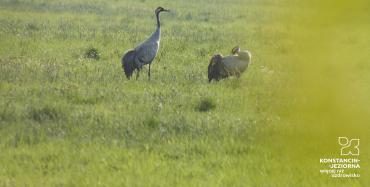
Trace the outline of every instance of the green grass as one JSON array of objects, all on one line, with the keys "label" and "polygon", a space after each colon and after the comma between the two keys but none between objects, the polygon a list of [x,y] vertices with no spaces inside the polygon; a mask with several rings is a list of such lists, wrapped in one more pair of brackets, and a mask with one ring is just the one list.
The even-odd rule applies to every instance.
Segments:
[{"label": "green grass", "polygon": [[[254,0],[212,1],[208,0],[188,1],[172,0],[154,1],[76,0],[59,1],[29,0],[8,1],[2,0],[0,6],[0,186],[349,186],[365,186],[369,183],[367,161],[362,162],[362,178],[337,180],[319,174],[318,158],[335,153],[337,134],[328,132],[333,126],[340,135],[348,130],[337,126],[323,114],[337,114],[337,109],[358,104],[356,110],[348,113],[341,111],[342,117],[333,121],[340,122],[343,118],[356,127],[352,135],[361,137],[361,141],[366,142],[368,128],[364,127],[369,111],[364,103],[370,104],[366,96],[369,91],[369,65],[364,63],[362,55],[370,49],[365,16],[357,14],[354,32],[346,32],[346,37],[330,43],[352,51],[359,49],[358,55],[352,54],[356,61],[351,70],[359,74],[346,83],[360,96],[351,100],[345,100],[342,105],[333,103],[348,96],[346,92],[327,102],[341,87],[325,87],[333,83],[310,73],[315,72],[309,64],[319,64],[313,67],[326,70],[324,65],[310,61],[313,56],[306,50],[313,48],[318,55],[335,54],[329,45],[318,49],[311,44],[322,39],[309,27],[320,18],[311,19],[316,10],[308,3],[299,3],[292,1]],[[125,51],[134,47],[155,30],[154,9],[158,5],[171,9],[171,13],[161,15],[163,25],[160,51],[152,66],[152,80],[148,82],[146,66],[137,80],[126,80],[121,68],[120,59]],[[209,84],[207,78],[207,67],[211,56],[216,53],[228,54],[236,44],[251,51],[253,63],[240,79],[232,78]],[[334,30],[343,26],[316,26],[327,33],[326,41],[344,32]],[[370,151],[364,147],[360,148],[366,158]],[[323,83],[316,88],[316,82]],[[340,69],[333,72],[345,72]],[[325,128],[318,128],[321,123]],[[320,142],[325,137],[327,142]]]}]

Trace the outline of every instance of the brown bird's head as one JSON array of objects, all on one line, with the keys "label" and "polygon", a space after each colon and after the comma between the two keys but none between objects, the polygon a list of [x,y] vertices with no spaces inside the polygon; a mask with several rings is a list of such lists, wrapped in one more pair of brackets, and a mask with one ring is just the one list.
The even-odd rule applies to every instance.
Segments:
[{"label": "brown bird's head", "polygon": [[235,55],[235,54],[239,53],[240,49],[239,45],[236,46],[232,49],[231,54]]},{"label": "brown bird's head", "polygon": [[214,78],[217,81],[223,78],[226,78],[228,75],[222,63],[223,56],[220,54],[216,54],[211,58],[210,63],[208,67],[208,77],[210,83]]}]

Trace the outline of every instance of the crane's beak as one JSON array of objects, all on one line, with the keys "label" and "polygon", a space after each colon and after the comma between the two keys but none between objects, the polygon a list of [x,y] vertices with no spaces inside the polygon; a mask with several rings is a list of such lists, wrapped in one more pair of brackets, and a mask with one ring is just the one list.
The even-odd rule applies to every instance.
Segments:
[{"label": "crane's beak", "polygon": [[162,11],[169,12],[171,11],[169,9],[165,9]]}]

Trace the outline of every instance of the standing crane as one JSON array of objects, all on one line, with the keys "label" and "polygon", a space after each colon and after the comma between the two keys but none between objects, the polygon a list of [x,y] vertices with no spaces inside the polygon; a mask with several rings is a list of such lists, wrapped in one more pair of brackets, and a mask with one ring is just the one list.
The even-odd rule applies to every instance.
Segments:
[{"label": "standing crane", "polygon": [[149,64],[148,77],[150,81],[150,67],[152,62],[156,56],[157,55],[160,43],[160,34],[161,36],[160,23],[159,14],[162,12],[168,12],[170,11],[161,7],[159,7],[155,9],[155,13],[157,22],[157,27],[156,29],[150,37],[140,44],[137,47],[126,52],[122,58],[121,63],[122,63],[122,67],[127,78],[130,79],[134,71],[137,70],[137,78],[138,78],[140,70],[141,70],[143,65]]}]

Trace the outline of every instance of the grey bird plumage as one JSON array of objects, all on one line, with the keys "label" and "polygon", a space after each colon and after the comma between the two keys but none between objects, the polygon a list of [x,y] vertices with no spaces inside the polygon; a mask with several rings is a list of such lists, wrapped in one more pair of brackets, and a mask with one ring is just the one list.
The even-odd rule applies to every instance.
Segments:
[{"label": "grey bird plumage", "polygon": [[140,71],[144,65],[149,64],[148,76],[150,80],[150,66],[152,62],[156,56],[157,55],[160,43],[160,37],[161,33],[160,24],[159,14],[163,11],[167,12],[170,11],[161,7],[158,7],[155,11],[156,18],[157,22],[157,27],[156,29],[150,37],[140,44],[137,47],[126,52],[122,58],[121,63],[122,63],[122,67],[127,78],[130,79],[132,75],[135,70],[137,71],[137,75],[138,77]]}]

